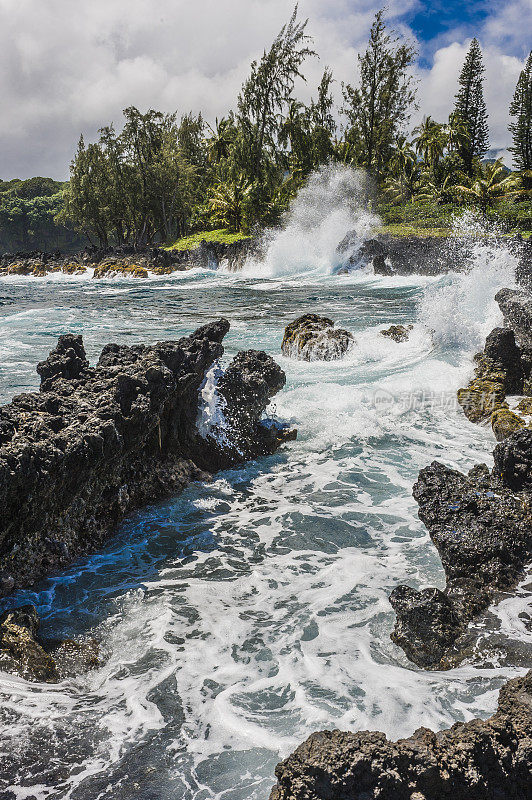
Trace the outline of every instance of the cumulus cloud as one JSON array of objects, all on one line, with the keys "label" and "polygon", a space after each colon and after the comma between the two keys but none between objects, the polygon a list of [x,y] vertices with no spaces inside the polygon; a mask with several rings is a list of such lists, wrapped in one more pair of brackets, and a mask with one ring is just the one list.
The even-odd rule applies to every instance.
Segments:
[{"label": "cumulus cloud", "polygon": [[[0,178],[44,174],[63,179],[68,173],[68,164],[81,131],[88,140],[95,137],[100,126],[113,121],[119,126],[123,107],[133,104],[144,110],[151,107],[167,111],[204,111],[210,121],[231,108],[251,62],[269,44],[293,9],[293,0],[123,0],[93,0],[79,5],[66,0],[0,0],[0,151]],[[307,66],[308,85],[301,90],[306,98],[312,92],[326,63],[331,66],[338,81],[355,79],[356,53],[364,46],[377,4],[364,0],[300,0],[300,15],[309,17],[309,28],[322,60],[312,59]],[[478,35],[486,49],[487,94],[494,145],[507,147],[507,106],[526,53],[527,9],[530,16],[531,0],[515,0],[487,19]],[[420,71],[420,99],[423,110],[440,119],[448,115],[456,87],[456,78],[468,44],[462,31],[455,41],[445,42],[434,54],[433,67]],[[403,16],[418,5],[419,0],[394,1],[388,4],[390,19],[404,33],[409,33]]]}]

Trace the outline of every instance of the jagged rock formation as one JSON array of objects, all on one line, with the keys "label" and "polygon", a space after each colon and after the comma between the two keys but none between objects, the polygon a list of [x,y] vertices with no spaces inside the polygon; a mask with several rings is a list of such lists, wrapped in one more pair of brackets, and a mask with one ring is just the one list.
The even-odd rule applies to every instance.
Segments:
[{"label": "jagged rock formation", "polygon": [[92,639],[82,641],[70,640],[49,643],[48,647],[39,637],[39,618],[35,608],[29,604],[3,613],[0,617],[0,670],[14,672],[27,680],[53,683],[65,677],[76,675],[98,666],[99,662],[99,645]]},{"label": "jagged rock formation", "polygon": [[484,351],[475,355],[475,375],[466,388],[459,389],[457,394],[458,400],[469,420],[475,423],[490,418],[497,438],[502,438],[525,424],[518,416],[509,412],[506,395],[521,395],[526,389],[526,383],[529,374],[527,362],[523,358],[522,350],[516,344],[514,332],[511,328],[496,328],[487,337]]},{"label": "jagged rock formation", "polygon": [[494,449],[494,470],[490,473],[486,465],[478,465],[466,475],[435,462],[421,471],[412,493],[419,505],[419,516],[426,526],[442,560],[446,578],[445,591],[433,588],[418,591],[406,586],[397,587],[389,598],[397,616],[392,638],[418,666],[429,668],[448,668],[460,660],[460,637],[465,634],[468,622],[493,602],[501,591],[514,587],[532,556],[532,429],[523,429],[509,437]]},{"label": "jagged rock formation", "polygon": [[[355,258],[357,262],[361,260],[372,264],[375,273],[385,275],[408,275],[413,274],[436,275],[452,271],[466,270],[476,239],[467,237],[439,236],[395,236],[386,234],[366,241],[363,246],[356,251]],[[519,235],[499,242],[505,247],[510,247],[517,257],[518,261],[516,272],[516,277],[520,285],[530,290],[532,286],[532,240],[523,241]],[[343,240],[347,244],[347,237]]]},{"label": "jagged rock formation", "polygon": [[532,395],[532,383],[531,379],[532,367],[532,294],[524,290],[513,290],[505,288],[499,291],[495,297],[503,314],[505,325],[513,330],[521,351],[526,376],[524,393]]},{"label": "jagged rock formation", "polygon": [[410,738],[391,743],[383,733],[365,731],[354,733],[335,730],[315,733],[291,755],[276,767],[277,784],[272,791],[269,800],[421,800],[529,800],[532,783],[532,671],[525,676],[511,680],[500,691],[497,712],[487,721],[476,719],[466,723],[457,723],[448,730],[435,733],[426,728],[419,728]]},{"label": "jagged rock formation", "polygon": [[281,346],[281,351],[285,356],[307,361],[322,360],[327,361],[341,359],[354,343],[354,339],[352,334],[346,330],[334,327],[333,321],[328,318],[313,314],[305,314],[286,326]]},{"label": "jagged rock formation", "polygon": [[406,326],[402,325],[391,325],[388,329],[383,329],[379,332],[384,336],[390,338],[399,343],[409,340],[410,331],[414,328],[412,324]]},{"label": "jagged rock formation", "polygon": [[[81,336],[61,336],[57,346],[38,367],[42,385],[38,393],[21,394],[0,410],[0,531],[0,594],[33,584],[37,579],[84,553],[94,551],[127,512],[163,496],[176,493],[192,481],[207,477],[211,471],[275,450],[288,434],[278,426],[261,424],[261,416],[271,397],[285,384],[285,374],[266,354],[250,350],[234,359],[218,389],[228,423],[227,437],[219,443],[214,434],[201,436],[195,423],[201,410],[199,392],[207,372],[223,353],[222,340],[230,326],[223,318],[178,341],[163,341],[151,346],[106,345],[96,366],[88,365]],[[238,439],[232,436],[237,425]]]},{"label": "jagged rock formation", "polygon": [[230,244],[202,241],[195,249],[177,250],[168,250],[156,247],[137,249],[128,246],[101,249],[90,248],[75,254],[63,254],[59,251],[47,252],[36,251],[0,254],[0,275],[19,275],[35,277],[42,277],[50,273],[59,272],[66,274],[84,274],[90,268],[94,268],[93,278],[97,279],[121,276],[139,278],[147,278],[149,273],[161,275],[184,270],[192,267],[209,268],[217,268],[223,261],[228,264],[229,269],[236,270],[241,267],[247,255],[257,244],[253,239],[247,238]]}]

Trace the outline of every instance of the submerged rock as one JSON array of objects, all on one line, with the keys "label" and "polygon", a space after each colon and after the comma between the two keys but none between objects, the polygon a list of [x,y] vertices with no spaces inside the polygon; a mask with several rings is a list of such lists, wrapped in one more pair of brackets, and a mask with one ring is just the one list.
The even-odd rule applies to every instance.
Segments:
[{"label": "submerged rock", "polygon": [[390,595],[390,602],[397,616],[396,625],[391,635],[392,641],[402,648],[409,659],[419,666],[430,667],[440,663],[443,657],[456,640],[462,631],[463,627],[460,617],[454,605],[445,593],[435,587],[419,591],[404,585],[396,588]]},{"label": "submerged rock", "polygon": [[40,621],[34,605],[26,605],[7,611],[0,616],[0,670],[16,673],[27,680],[53,683],[63,678],[81,674],[99,665],[99,644],[91,639],[85,641],[67,640],[46,647],[46,643],[40,639],[38,633]]},{"label": "submerged rock", "polygon": [[59,678],[59,674],[55,663],[51,655],[47,653],[37,639],[39,620],[36,610],[32,605],[27,605],[6,612],[0,616],[0,670],[13,672],[28,680],[47,682],[56,682]]},{"label": "submerged rock", "polygon": [[[495,448],[493,473],[484,465],[477,466],[466,475],[435,462],[421,471],[412,493],[419,506],[419,516],[428,528],[431,539],[438,551],[446,576],[445,590],[429,589],[419,592],[405,586],[399,587],[389,597],[398,619],[391,637],[418,666],[426,668],[446,668],[451,665],[446,655],[465,631],[467,623],[496,600],[500,592],[515,586],[532,556],[532,430],[524,429],[511,435]],[[455,651],[453,661],[458,659]]]},{"label": "submerged rock", "polygon": [[383,329],[379,332],[384,336],[390,338],[399,343],[409,340],[410,331],[413,330],[413,325],[411,324],[406,326],[402,325],[391,325],[388,329]]},{"label": "submerged rock", "polygon": [[450,729],[435,733],[426,728],[420,728],[410,737],[392,743],[383,733],[366,731],[354,733],[335,730],[315,733],[291,755],[277,766],[275,773],[278,782],[270,794],[270,800],[420,800],[529,800],[532,772],[532,671],[525,676],[511,680],[500,691],[497,712],[487,720],[474,719],[466,723],[455,723]]},{"label": "submerged rock", "polygon": [[306,361],[323,360],[327,361],[341,359],[354,343],[354,336],[346,330],[334,327],[334,323],[331,319],[314,314],[305,314],[286,326],[281,347],[282,353],[286,356]]},{"label": "submerged rock", "polygon": [[[213,436],[200,436],[196,423],[200,409],[200,392],[206,373],[223,354],[222,340],[229,329],[228,320],[220,319],[177,341],[165,341],[149,346],[106,345],[95,368],[88,364],[81,336],[61,336],[57,346],[38,367],[42,385],[38,393],[21,394],[0,410],[0,504],[3,510],[0,520],[0,587],[3,594],[28,585],[84,553],[94,552],[126,513],[156,499],[179,492],[192,481],[205,478],[213,471],[275,450],[288,434],[260,421],[269,399],[284,385],[285,375],[270,357],[253,350],[234,358],[221,384],[230,435],[222,443]],[[238,439],[231,436],[238,427]]]}]

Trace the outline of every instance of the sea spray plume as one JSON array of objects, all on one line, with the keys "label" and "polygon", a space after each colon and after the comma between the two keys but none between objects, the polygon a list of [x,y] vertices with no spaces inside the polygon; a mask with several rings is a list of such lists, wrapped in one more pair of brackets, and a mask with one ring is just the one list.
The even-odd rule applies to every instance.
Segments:
[{"label": "sea spray plume", "polygon": [[250,258],[243,269],[249,274],[265,276],[286,276],[307,273],[319,275],[331,274],[346,262],[346,253],[338,251],[338,246],[348,233],[353,233],[349,257],[361,246],[379,220],[377,216],[368,209],[368,198],[372,192],[367,175],[362,170],[355,170],[344,165],[326,165],[312,173],[298,194],[285,218],[281,230],[270,230],[266,232],[263,250],[265,254],[261,263]]},{"label": "sea spray plume", "polygon": [[518,263],[518,257],[511,245],[500,238],[498,229],[469,211],[455,218],[453,225],[453,234],[448,244],[452,249],[459,272],[448,274],[443,280],[426,288],[418,308],[418,320],[431,331],[435,346],[456,347],[470,351],[481,348],[488,333],[501,322],[501,313],[494,299],[496,293],[501,287],[515,287],[515,273]]}]

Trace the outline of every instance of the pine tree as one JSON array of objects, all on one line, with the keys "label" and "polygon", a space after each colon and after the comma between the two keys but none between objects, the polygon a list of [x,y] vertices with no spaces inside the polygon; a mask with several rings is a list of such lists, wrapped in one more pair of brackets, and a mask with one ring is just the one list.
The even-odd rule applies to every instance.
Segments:
[{"label": "pine tree", "polygon": [[475,37],[471,43],[459,79],[459,90],[455,98],[455,112],[464,122],[467,132],[467,138],[463,142],[459,151],[466,171],[469,175],[473,175],[473,167],[475,160],[482,159],[489,147],[489,131],[487,123],[487,113],[483,93],[484,68],[480,46]]},{"label": "pine tree", "polygon": [[408,73],[417,53],[410,43],[401,43],[393,33],[387,33],[383,9],[376,13],[365,53],[358,56],[360,76],[360,83],[358,87],[342,84],[344,103],[342,111],[348,119],[346,139],[352,146],[356,162],[364,166],[377,181],[381,180],[393,153],[393,145],[409,119],[411,109],[416,107],[415,99],[416,91],[414,80]]},{"label": "pine tree", "polygon": [[295,82],[297,78],[304,79],[301,69],[306,57],[317,55],[309,46],[311,39],[305,32],[308,21],[298,22],[298,6],[296,5],[289,21],[281,30],[268,51],[265,51],[260,61],[252,62],[250,75],[243,85],[238,98],[237,121],[245,141],[244,151],[247,151],[247,163],[243,165],[251,180],[264,180],[263,170],[264,162],[275,155],[279,131],[291,102]]},{"label": "pine tree", "polygon": [[509,110],[510,116],[515,117],[515,121],[510,123],[509,129],[513,139],[513,146],[509,148],[514,157],[514,167],[519,170],[532,170],[532,50],[524,67],[520,74]]}]

